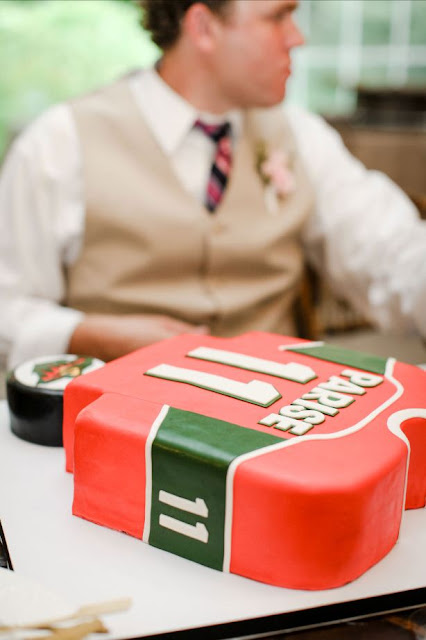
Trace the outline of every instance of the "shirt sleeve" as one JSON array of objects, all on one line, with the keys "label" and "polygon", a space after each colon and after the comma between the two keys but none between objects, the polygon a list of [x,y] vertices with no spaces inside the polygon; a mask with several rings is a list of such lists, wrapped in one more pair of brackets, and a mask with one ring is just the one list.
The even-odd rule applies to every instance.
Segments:
[{"label": "shirt sleeve", "polygon": [[349,301],[379,327],[385,330],[414,330],[426,338],[426,221],[421,220],[415,207],[398,186],[382,173],[368,170],[346,150],[340,135],[320,117],[292,107],[287,112],[306,168],[314,189],[315,199],[315,212],[305,228],[304,237],[308,258],[327,280],[335,292]]},{"label": "shirt sleeve", "polygon": [[0,175],[0,309],[0,353],[8,358],[8,366],[14,366],[19,362],[41,355],[63,353],[67,348],[71,334],[83,315],[79,312],[62,306],[65,296],[64,268],[76,259],[80,248],[84,222],[82,196],[81,163],[77,138],[71,115],[66,105],[58,105],[49,110],[20,135],[11,148]]}]

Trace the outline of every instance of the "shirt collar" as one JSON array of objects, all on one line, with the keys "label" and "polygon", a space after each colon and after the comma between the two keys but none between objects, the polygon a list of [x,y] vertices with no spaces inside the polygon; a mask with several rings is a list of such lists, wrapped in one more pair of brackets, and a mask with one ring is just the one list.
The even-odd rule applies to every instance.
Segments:
[{"label": "shirt collar", "polygon": [[154,68],[149,68],[130,76],[130,85],[137,103],[143,114],[151,130],[164,152],[170,156],[175,152],[188,134],[198,118],[209,124],[213,124],[227,120],[231,122],[234,139],[238,136],[241,129],[242,117],[242,112],[235,110],[220,115],[197,111],[193,106],[177,93],[162,79]]}]

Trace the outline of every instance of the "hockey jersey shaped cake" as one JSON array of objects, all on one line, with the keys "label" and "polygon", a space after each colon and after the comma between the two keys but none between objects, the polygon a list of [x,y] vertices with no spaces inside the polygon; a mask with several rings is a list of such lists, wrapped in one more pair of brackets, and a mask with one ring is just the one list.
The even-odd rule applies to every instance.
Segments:
[{"label": "hockey jersey shaped cake", "polygon": [[68,469],[74,473],[73,514],[137,537],[148,543],[213,568],[287,588],[322,589],[339,586],[357,578],[386,555],[397,542],[403,509],[425,506],[426,484],[426,374],[416,367],[395,361],[283,336],[256,332],[233,338],[185,335],[138,350],[70,383],[64,393],[64,440]]}]

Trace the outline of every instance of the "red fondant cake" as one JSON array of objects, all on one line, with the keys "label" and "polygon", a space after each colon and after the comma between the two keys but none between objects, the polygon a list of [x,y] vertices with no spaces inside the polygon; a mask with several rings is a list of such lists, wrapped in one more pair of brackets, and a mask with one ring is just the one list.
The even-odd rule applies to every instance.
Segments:
[{"label": "red fondant cake", "polygon": [[426,492],[426,374],[414,366],[329,346],[266,333],[252,333],[230,339],[185,335],[134,352],[72,382],[65,391],[64,434],[68,470],[75,471],[73,514],[141,538],[146,542],[208,566],[279,586],[306,589],[333,588],[355,579],[386,555],[397,541],[403,509],[424,507]]}]

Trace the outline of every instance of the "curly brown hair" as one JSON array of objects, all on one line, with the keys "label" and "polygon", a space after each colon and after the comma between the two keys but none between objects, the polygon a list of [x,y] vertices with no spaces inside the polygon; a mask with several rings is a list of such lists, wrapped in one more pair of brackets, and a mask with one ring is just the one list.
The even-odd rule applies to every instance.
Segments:
[{"label": "curly brown hair", "polygon": [[151,37],[154,43],[164,50],[168,49],[174,45],[179,37],[181,20],[189,7],[197,2],[200,2],[208,7],[214,13],[224,16],[233,0],[139,0],[138,4],[143,10],[141,22],[142,26],[151,33]]}]

